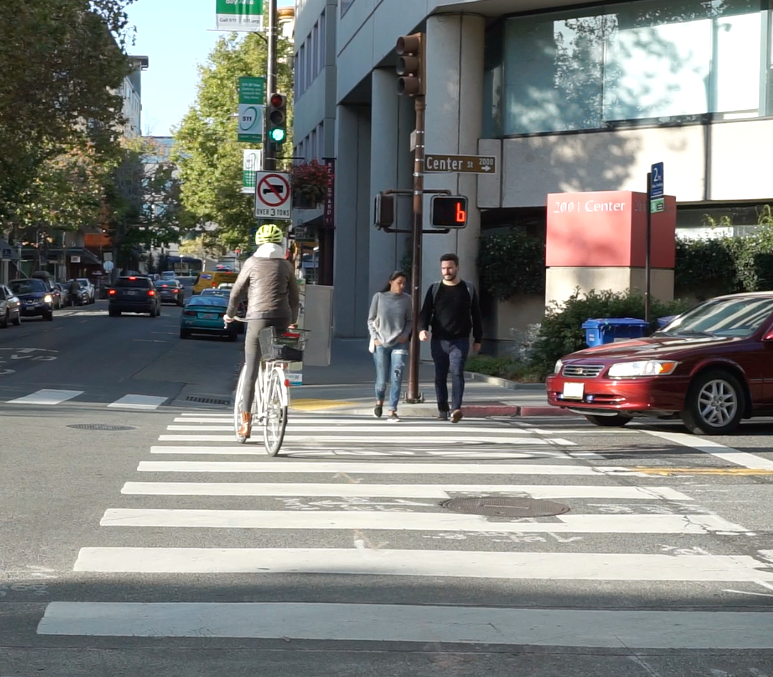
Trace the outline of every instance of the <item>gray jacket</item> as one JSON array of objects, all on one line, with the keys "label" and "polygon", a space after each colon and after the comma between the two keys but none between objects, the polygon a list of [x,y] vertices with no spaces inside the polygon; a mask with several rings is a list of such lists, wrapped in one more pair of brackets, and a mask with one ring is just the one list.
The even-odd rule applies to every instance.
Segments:
[{"label": "gray jacket", "polygon": [[299,309],[299,292],[292,265],[287,260],[275,258],[260,258],[252,256],[245,262],[231,291],[227,312],[230,317],[234,317],[240,304],[246,297],[248,301],[246,320],[266,319],[279,319],[288,318],[291,325],[297,322]]}]

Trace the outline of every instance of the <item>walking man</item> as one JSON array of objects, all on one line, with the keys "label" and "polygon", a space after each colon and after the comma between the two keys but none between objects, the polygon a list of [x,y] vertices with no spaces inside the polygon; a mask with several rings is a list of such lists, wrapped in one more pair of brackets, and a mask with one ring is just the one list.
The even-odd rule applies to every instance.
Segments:
[{"label": "walking man", "polygon": [[482,323],[478,296],[472,283],[461,280],[458,276],[459,260],[457,254],[449,253],[440,258],[442,280],[432,284],[428,291],[420,314],[419,327],[421,341],[428,341],[431,328],[431,353],[435,367],[435,387],[439,414],[438,420],[449,420],[449,408],[447,379],[450,371],[452,382],[452,400],[450,413],[451,421],[457,424],[462,418],[462,403],[464,388],[464,369],[470,347],[469,336],[473,334],[473,352],[480,351],[482,336]]}]

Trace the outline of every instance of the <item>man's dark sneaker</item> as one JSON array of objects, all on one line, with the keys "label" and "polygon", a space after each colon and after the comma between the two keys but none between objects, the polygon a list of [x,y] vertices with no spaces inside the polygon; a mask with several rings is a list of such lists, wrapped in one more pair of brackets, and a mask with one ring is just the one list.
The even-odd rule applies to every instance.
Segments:
[{"label": "man's dark sneaker", "polygon": [[393,423],[398,422],[401,420],[400,419],[396,412],[392,412],[387,419],[388,422],[392,422]]},{"label": "man's dark sneaker", "polygon": [[379,418],[381,418],[383,410],[383,405],[379,404],[378,404],[373,408],[373,413],[374,417]]},{"label": "man's dark sneaker", "polygon": [[463,414],[461,410],[457,409],[452,412],[451,417],[451,422],[455,424],[456,423],[457,423],[463,418]]},{"label": "man's dark sneaker", "polygon": [[447,411],[440,411],[437,417],[437,420],[442,421],[447,421],[449,418],[449,412]]}]

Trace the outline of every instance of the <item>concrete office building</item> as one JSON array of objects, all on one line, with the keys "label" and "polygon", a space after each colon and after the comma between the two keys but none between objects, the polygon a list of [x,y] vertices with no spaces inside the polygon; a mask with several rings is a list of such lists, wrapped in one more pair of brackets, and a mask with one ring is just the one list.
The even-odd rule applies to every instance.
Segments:
[{"label": "concrete office building", "polygon": [[[411,187],[413,101],[397,95],[394,46],[398,36],[421,30],[426,33],[427,109],[427,152],[496,155],[499,170],[496,176],[429,175],[427,188],[446,188],[470,197],[469,226],[460,232],[425,237],[423,290],[438,274],[438,255],[449,250],[460,254],[464,276],[474,278],[478,240],[483,230],[521,226],[536,234],[545,232],[547,193],[610,190],[644,191],[647,171],[653,162],[664,161],[666,192],[677,197],[679,231],[700,229],[707,214],[716,218],[731,213],[736,225],[756,223],[756,207],[773,200],[773,186],[760,151],[773,143],[773,63],[771,59],[771,6],[770,0],[648,0],[597,4],[550,0],[298,0],[296,7],[296,87],[295,129],[296,157],[336,157],[334,268],[336,333],[340,336],[364,336],[369,297],[406,256],[406,239],[373,229],[373,197],[382,189]],[[298,213],[295,223],[313,223],[319,214]],[[408,226],[407,204],[400,209],[400,224]]]}]

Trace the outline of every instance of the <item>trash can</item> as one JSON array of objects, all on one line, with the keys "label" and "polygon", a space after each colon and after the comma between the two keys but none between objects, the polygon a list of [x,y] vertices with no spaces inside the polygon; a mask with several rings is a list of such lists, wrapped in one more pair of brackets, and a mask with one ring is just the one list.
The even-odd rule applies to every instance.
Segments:
[{"label": "trash can", "polygon": [[661,329],[673,321],[677,316],[676,314],[671,316],[667,316],[657,319],[658,328]]},{"label": "trash can", "polygon": [[649,326],[648,322],[634,318],[598,318],[588,320],[582,324],[586,337],[586,343],[590,347],[612,343],[618,341],[640,338],[644,336]]}]

